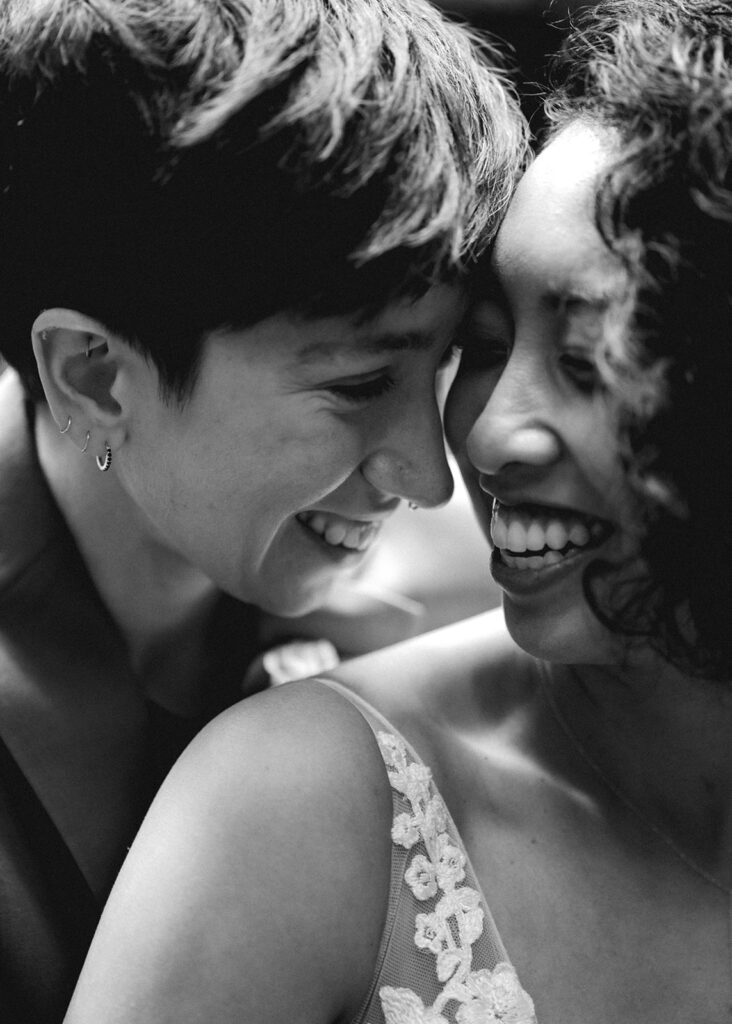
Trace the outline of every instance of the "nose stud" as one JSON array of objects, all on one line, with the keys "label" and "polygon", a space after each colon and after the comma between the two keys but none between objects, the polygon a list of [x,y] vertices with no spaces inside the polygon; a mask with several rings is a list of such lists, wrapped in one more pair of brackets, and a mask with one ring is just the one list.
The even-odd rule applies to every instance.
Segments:
[{"label": "nose stud", "polygon": [[413,501],[409,501],[408,504],[409,509],[413,511],[417,510],[419,507],[417,503]]}]

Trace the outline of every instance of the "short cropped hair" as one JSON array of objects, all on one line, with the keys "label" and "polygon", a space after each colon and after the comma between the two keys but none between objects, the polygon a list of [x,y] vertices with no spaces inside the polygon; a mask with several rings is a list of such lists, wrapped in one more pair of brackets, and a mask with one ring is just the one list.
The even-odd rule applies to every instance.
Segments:
[{"label": "short cropped hair", "polygon": [[425,0],[5,0],[0,18],[0,349],[31,387],[36,377],[27,335],[40,309],[58,306],[82,310],[147,354],[159,369],[164,392],[183,400],[190,392],[204,335],[223,326],[245,328],[282,310],[316,317],[379,307],[393,297],[422,294],[432,282],[451,278],[490,242],[526,155],[526,131],[497,50],[449,22]]},{"label": "short cropped hair", "polygon": [[647,512],[644,551],[651,577],[622,593],[602,586],[603,573],[587,576],[588,591],[600,615],[626,633],[649,636],[667,658],[696,674],[727,679],[732,678],[732,516],[732,440],[730,406],[732,390],[732,5],[714,0],[606,0],[578,21],[553,76],[558,83],[548,105],[554,133],[579,120],[614,132],[611,164],[597,191],[596,222],[606,244],[624,260],[633,292],[630,317],[623,330],[599,356],[605,381],[622,406],[627,469]]}]

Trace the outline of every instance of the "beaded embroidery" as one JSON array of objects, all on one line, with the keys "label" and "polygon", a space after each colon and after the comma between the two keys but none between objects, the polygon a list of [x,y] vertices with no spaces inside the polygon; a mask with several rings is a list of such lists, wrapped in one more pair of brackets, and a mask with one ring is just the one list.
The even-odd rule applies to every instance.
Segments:
[{"label": "beaded embroidery", "polygon": [[[416,914],[414,940],[416,947],[434,955],[436,975],[443,988],[431,1006],[425,1006],[421,998],[411,989],[384,986],[378,991],[386,1024],[449,1024],[453,1020],[459,1024],[536,1024],[533,1002],[522,988],[512,964],[501,962],[492,969],[472,970],[472,946],[483,933],[484,915],[479,892],[465,883],[466,856],[449,835],[447,810],[433,783],[430,770],[424,765],[409,759],[406,744],[396,735],[382,731],[376,734],[392,787],[408,802],[411,812],[398,814],[393,821],[392,838],[394,843],[410,851],[421,840],[426,853],[413,853],[405,873],[405,880],[418,901],[437,900],[431,912]],[[444,1015],[450,1001],[457,1004],[453,1018]]]}]

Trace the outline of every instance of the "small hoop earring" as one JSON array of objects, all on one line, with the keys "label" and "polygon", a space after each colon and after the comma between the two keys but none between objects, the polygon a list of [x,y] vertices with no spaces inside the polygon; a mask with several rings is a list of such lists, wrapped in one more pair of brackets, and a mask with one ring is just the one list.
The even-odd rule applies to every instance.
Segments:
[{"label": "small hoop earring", "polygon": [[69,430],[71,426],[72,422],[72,418],[69,414],[66,426],[62,429],[59,430],[60,434],[66,434]]},{"label": "small hoop earring", "polygon": [[90,437],[90,432],[88,431],[87,430],[84,444],[81,450],[82,453],[86,453],[87,450],[89,445]]},{"label": "small hoop earring", "polygon": [[105,453],[103,457],[96,455],[96,462],[98,469],[102,472],[108,471],[112,462],[112,451],[109,445],[105,441]]},{"label": "small hoop earring", "polygon": [[85,355],[88,360],[91,356],[91,336],[88,336],[87,338]]},{"label": "small hoop earring", "polygon": [[416,511],[419,507],[417,503],[413,501],[409,501],[408,504],[409,509],[413,511]]}]

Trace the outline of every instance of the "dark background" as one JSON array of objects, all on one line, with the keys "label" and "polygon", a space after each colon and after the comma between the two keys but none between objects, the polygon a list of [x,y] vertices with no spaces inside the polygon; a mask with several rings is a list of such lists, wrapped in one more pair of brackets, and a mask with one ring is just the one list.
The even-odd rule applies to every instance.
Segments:
[{"label": "dark background", "polygon": [[547,64],[550,57],[560,47],[573,13],[596,0],[432,0],[435,4],[448,14],[481,30],[489,32],[508,43],[516,66],[518,86],[524,111],[530,122],[535,137],[540,135],[543,124],[540,93],[547,80]]}]

